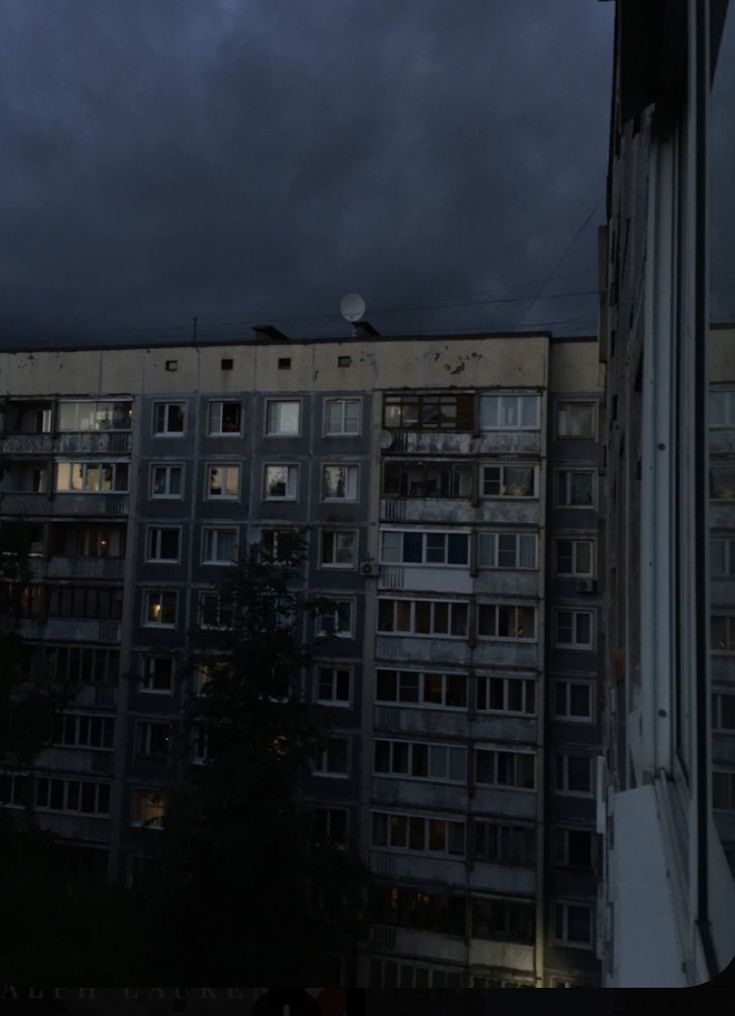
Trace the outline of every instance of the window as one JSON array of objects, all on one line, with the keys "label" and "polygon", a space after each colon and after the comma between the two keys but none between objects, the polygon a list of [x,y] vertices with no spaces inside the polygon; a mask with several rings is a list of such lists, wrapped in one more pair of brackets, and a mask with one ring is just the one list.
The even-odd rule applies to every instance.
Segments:
[{"label": "window", "polygon": [[56,492],[107,493],[128,492],[129,465],[125,462],[82,462],[61,461],[57,462],[57,475]]},{"label": "window", "polygon": [[473,467],[469,464],[448,463],[396,462],[386,462],[383,471],[383,486],[382,493],[386,495],[413,498],[471,498],[473,490]]},{"label": "window", "polygon": [[591,756],[566,754],[557,754],[555,758],[555,789],[559,794],[582,796],[593,796],[593,760]]},{"label": "window", "polygon": [[467,533],[382,530],[381,535],[381,559],[382,563],[421,564],[447,566],[467,566],[469,537]]},{"label": "window", "polygon": [[229,464],[215,466],[211,465],[207,467],[207,476],[206,499],[235,500],[239,497],[240,466]]},{"label": "window", "polygon": [[374,772],[379,775],[423,779],[461,784],[465,784],[467,779],[466,760],[466,747],[452,746],[395,740],[376,739],[374,743]]},{"label": "window", "polygon": [[329,845],[338,848],[345,848],[347,844],[347,810],[342,808],[318,808],[313,811],[314,834],[317,843]]},{"label": "window", "polygon": [[360,434],[360,415],[361,403],[359,399],[335,399],[324,399],[324,433],[329,436],[355,436]]},{"label": "window", "polygon": [[85,684],[117,684],[119,677],[119,650],[74,644],[62,645],[43,645],[45,670],[51,681],[70,685]]},{"label": "window", "polygon": [[165,812],[164,802],[161,791],[152,789],[134,789],[133,794],[132,821],[133,826],[157,829],[162,829]]},{"label": "window", "polygon": [[534,827],[505,822],[473,820],[473,833],[472,848],[474,858],[494,863],[523,866],[536,865],[536,840]]},{"label": "window", "polygon": [[571,828],[556,828],[554,832],[554,863],[558,866],[580,868],[591,870],[594,865],[593,848],[594,844],[593,831]]},{"label": "window", "polygon": [[465,823],[449,819],[380,812],[372,812],[372,843],[374,847],[430,853],[464,858],[465,848]]},{"label": "window", "polygon": [[398,963],[389,959],[370,957],[369,987],[374,988],[445,988],[449,989],[462,988],[464,984],[463,971],[439,968],[433,965],[429,966],[417,965],[413,963]]},{"label": "window", "polygon": [[562,439],[585,439],[594,440],[596,431],[595,418],[595,402],[578,402],[559,402],[557,408],[557,438]]},{"label": "window", "polygon": [[279,357],[277,362],[277,366],[279,370],[283,370],[290,369],[292,361],[290,357]]},{"label": "window", "polygon": [[264,473],[264,499],[269,500],[293,500],[297,498],[299,470],[298,465],[266,465]]},{"label": "window", "polygon": [[591,948],[593,943],[593,909],[591,905],[577,903],[557,902],[554,906],[554,937],[557,943],[580,948]]},{"label": "window", "polygon": [[710,392],[710,424],[711,428],[735,428],[735,390],[716,390]]},{"label": "window", "polygon": [[378,631],[382,633],[420,635],[440,635],[453,638],[466,638],[468,627],[468,603],[459,601],[413,600],[403,599],[382,599],[378,600]]},{"label": "window", "polygon": [[487,498],[508,497],[522,497],[533,498],[537,496],[536,489],[536,467],[530,466],[518,466],[484,465],[482,469],[482,485],[481,490],[482,496]]},{"label": "window", "polygon": [[[112,431],[127,431],[131,429],[132,411],[132,403],[128,401],[59,401],[56,429],[60,432]],[[49,426],[43,429],[46,431],[50,430],[50,417]]]},{"label": "window", "polygon": [[221,364],[220,369],[223,371],[229,371],[233,370],[234,366],[234,360],[231,358],[221,358]]},{"label": "window", "polygon": [[41,778],[36,780],[36,807],[41,810],[54,811],[67,811],[92,815],[109,815],[110,807],[110,785],[86,781]]},{"label": "window", "polygon": [[594,507],[595,501],[594,487],[595,483],[595,471],[585,469],[583,470],[559,470],[556,475],[557,507]]},{"label": "window", "polygon": [[316,699],[319,703],[340,706],[349,706],[350,700],[351,671],[349,667],[319,666],[317,670],[317,680]]},{"label": "window", "polygon": [[266,435],[273,436],[298,436],[300,432],[300,418],[301,404],[299,400],[266,400]]},{"label": "window", "polygon": [[712,774],[713,800],[713,809],[720,810],[735,811],[735,772],[722,771],[714,770]]},{"label": "window", "polygon": [[159,562],[178,562],[181,531],[179,527],[167,527],[149,526],[147,533],[147,560]]},{"label": "window", "polygon": [[385,396],[383,406],[383,426],[388,429],[433,430],[473,430],[473,396],[469,394],[440,395],[436,394],[398,394]]},{"label": "window", "polygon": [[351,366],[351,356],[347,355],[338,356],[337,361],[338,367],[344,368]]},{"label": "window", "polygon": [[450,674],[439,672],[425,672],[405,670],[378,669],[377,674],[376,701],[383,703],[414,705],[422,707],[465,709],[467,704],[467,680],[465,674]]},{"label": "window", "polygon": [[555,718],[574,721],[591,722],[593,718],[593,683],[586,681],[564,680],[554,680],[553,693],[553,706]]},{"label": "window", "polygon": [[432,893],[427,893],[423,890],[392,887],[374,887],[370,896],[370,917],[372,922],[388,925],[415,928],[463,937],[465,933],[465,902],[463,897]]},{"label": "window", "polygon": [[590,540],[564,539],[558,539],[555,544],[556,554],[555,562],[557,575],[575,577],[592,577],[594,573],[594,541]]},{"label": "window", "polygon": [[713,616],[711,618],[711,650],[717,652],[726,652],[730,653],[735,652],[735,616]]},{"label": "window", "polygon": [[238,550],[238,530],[234,528],[216,528],[204,527],[202,531],[202,545],[201,558],[202,564],[220,564],[229,565],[236,561]]},{"label": "window", "polygon": [[501,640],[519,640],[536,641],[536,608],[530,606],[506,604],[478,604],[478,624],[477,633],[479,638],[489,638]]},{"label": "window", "polygon": [[139,720],[136,725],[135,747],[137,756],[164,756],[168,754],[171,748],[171,728],[169,723],[156,721]]},{"label": "window", "polygon": [[314,772],[320,776],[330,776],[347,777],[348,771],[349,741],[344,737],[330,737],[325,748],[319,753],[315,761]]},{"label": "window", "polygon": [[344,465],[332,464],[323,466],[322,481],[322,500],[344,500],[353,501],[357,499],[358,479],[358,465]]},{"label": "window", "polygon": [[173,690],[173,682],[174,666],[172,657],[157,655],[143,655],[141,662],[140,690],[145,692],[170,694]]},{"label": "window", "polygon": [[177,611],[178,593],[174,591],[146,591],[144,595],[144,625],[149,626],[175,627],[177,619]]},{"label": "window", "polygon": [[710,498],[714,500],[720,500],[731,501],[735,500],[735,466],[729,465],[713,465],[710,466]]},{"label": "window", "polygon": [[156,464],[151,467],[150,490],[150,498],[155,499],[178,499],[182,497],[183,477],[183,465],[176,465]]},{"label": "window", "polygon": [[3,807],[27,807],[30,800],[30,792],[33,788],[32,782],[28,775],[0,773],[0,801]]},{"label": "window", "polygon": [[59,542],[50,548],[52,555],[58,553],[64,556],[120,559],[125,556],[125,530],[111,525],[86,525],[64,533],[57,530]]},{"label": "window", "polygon": [[712,727],[713,731],[731,733],[735,732],[735,694],[717,693],[712,695]]},{"label": "window", "polygon": [[241,405],[239,401],[218,401],[209,402],[209,436],[235,435],[239,437],[241,430]]},{"label": "window", "polygon": [[154,422],[153,432],[155,436],[181,436],[185,429],[185,422],[186,404],[182,402],[174,403],[155,403],[153,416]]},{"label": "window", "polygon": [[710,562],[711,566],[711,577],[716,578],[735,577],[735,538],[716,538],[711,540],[710,546],[711,550]]},{"label": "window", "polygon": [[478,535],[478,567],[505,569],[535,569],[537,565],[537,536],[531,533],[481,532]]},{"label": "window", "polygon": [[114,745],[114,717],[97,715],[70,713],[65,713],[55,716],[53,740],[53,745],[99,749],[112,749]]},{"label": "window", "polygon": [[556,646],[560,648],[585,649],[592,649],[594,636],[594,615],[592,611],[570,610],[558,610],[556,614],[555,641]]},{"label": "window", "polygon": [[234,604],[232,600],[225,600],[218,591],[206,590],[199,590],[197,596],[197,626],[202,629],[225,629],[233,625],[234,615]]},{"label": "window", "polygon": [[509,429],[529,429],[536,430],[539,426],[539,396],[534,394],[509,394],[490,394],[482,395],[480,399],[480,426],[482,430]]},{"label": "window", "polygon": [[329,604],[318,612],[316,622],[316,636],[329,636],[341,638],[353,638],[353,614],[354,602],[350,599],[336,599],[329,597]]},{"label": "window", "polygon": [[298,549],[299,534],[297,530],[291,529],[280,530],[276,529],[264,529],[261,533],[261,554],[264,560],[274,563],[282,563],[292,561]]},{"label": "window", "polygon": [[[122,616],[123,594],[122,588],[100,586],[66,585],[48,585],[44,587],[47,596],[45,611],[49,617],[61,617],[108,621],[120,620]],[[35,603],[31,603],[31,609],[35,610]]]},{"label": "window", "polygon": [[536,684],[535,680],[514,678],[479,676],[477,680],[477,710],[484,712],[499,712],[516,713],[520,715],[535,715],[536,709]]},{"label": "window", "polygon": [[497,899],[476,899],[472,899],[472,933],[475,937],[491,940],[525,943],[533,943],[535,935],[535,908],[532,902],[514,902]]},{"label": "window", "polygon": [[356,564],[358,535],[356,530],[321,530],[321,541],[320,566],[324,568],[354,568]]},{"label": "window", "polygon": [[178,360],[165,360],[165,370],[169,372],[176,372],[178,369]]},{"label": "window", "polygon": [[519,752],[485,748],[475,748],[475,777],[478,785],[482,785],[535,790],[535,755],[530,752]]}]

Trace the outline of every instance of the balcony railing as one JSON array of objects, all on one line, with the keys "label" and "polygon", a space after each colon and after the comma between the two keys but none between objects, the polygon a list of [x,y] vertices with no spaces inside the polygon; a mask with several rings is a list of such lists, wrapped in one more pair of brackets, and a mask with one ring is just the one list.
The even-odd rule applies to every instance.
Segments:
[{"label": "balcony railing", "polygon": [[54,434],[48,433],[33,434],[21,433],[7,435],[0,440],[0,454],[11,456],[71,454],[114,454],[129,455],[132,447],[132,433],[125,431],[120,432],[94,432]]}]

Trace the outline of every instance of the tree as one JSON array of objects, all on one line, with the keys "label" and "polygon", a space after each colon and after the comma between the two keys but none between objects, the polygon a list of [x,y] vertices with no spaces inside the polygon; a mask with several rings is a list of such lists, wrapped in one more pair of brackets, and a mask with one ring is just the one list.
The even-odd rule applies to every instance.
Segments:
[{"label": "tree", "polygon": [[219,589],[219,601],[206,604],[219,628],[193,633],[189,653],[190,668],[206,677],[200,698],[192,703],[181,733],[182,754],[189,759],[195,740],[203,763],[190,766],[184,782],[167,796],[161,852],[143,889],[147,914],[154,915],[146,952],[157,975],[182,983],[309,984],[329,983],[325,962],[355,943],[361,932],[361,902],[367,872],[355,858],[320,841],[300,798],[303,778],[325,738],[309,707],[299,701],[299,678],[312,656],[296,635],[299,618],[323,604],[311,604],[297,588],[300,547],[276,564],[256,552],[241,560]]}]

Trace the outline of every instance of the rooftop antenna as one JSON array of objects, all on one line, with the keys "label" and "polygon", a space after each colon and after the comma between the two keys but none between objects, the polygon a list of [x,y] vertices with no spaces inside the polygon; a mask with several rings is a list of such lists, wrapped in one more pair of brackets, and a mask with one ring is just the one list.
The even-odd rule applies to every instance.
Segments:
[{"label": "rooftop antenna", "polygon": [[366,305],[365,301],[361,295],[357,293],[349,293],[343,297],[340,303],[340,310],[343,318],[353,325],[352,332],[353,337],[357,336],[358,332],[354,325],[363,317],[366,309]]}]

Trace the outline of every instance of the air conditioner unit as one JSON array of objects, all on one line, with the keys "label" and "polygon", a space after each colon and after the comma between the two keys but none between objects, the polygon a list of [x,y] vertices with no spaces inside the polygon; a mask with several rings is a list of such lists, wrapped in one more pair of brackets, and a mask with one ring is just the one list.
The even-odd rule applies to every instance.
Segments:
[{"label": "air conditioner unit", "polygon": [[577,592],[582,593],[594,593],[596,588],[596,581],[593,579],[579,579],[577,582]]},{"label": "air conditioner unit", "polygon": [[368,577],[374,576],[378,574],[378,563],[369,559],[362,562],[360,566],[360,570],[363,576]]}]

